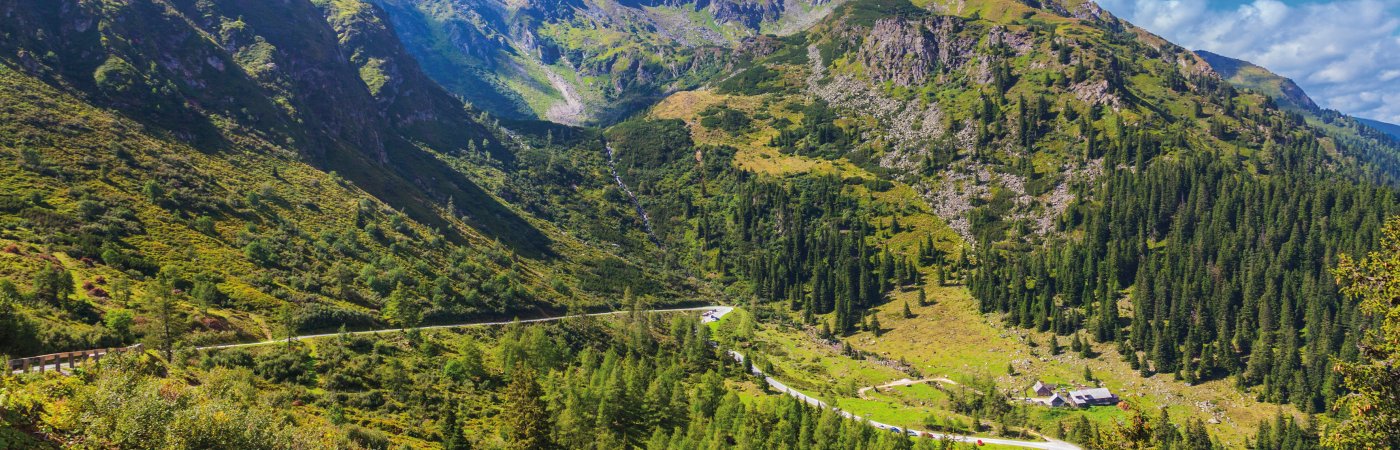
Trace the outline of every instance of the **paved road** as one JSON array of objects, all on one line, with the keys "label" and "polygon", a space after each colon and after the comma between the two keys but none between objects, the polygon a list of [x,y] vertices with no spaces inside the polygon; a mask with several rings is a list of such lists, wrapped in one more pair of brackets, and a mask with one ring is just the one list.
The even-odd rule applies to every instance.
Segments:
[{"label": "paved road", "polygon": [[[1050,450],[1082,450],[1069,443],[1054,440],[1040,441],[1027,441],[979,437],[912,430],[908,430],[879,422],[866,420],[867,423],[881,430],[893,430],[902,433],[917,431],[921,436],[967,443],[981,442],[991,444]],[[777,391],[791,396],[807,404],[825,409],[832,409],[844,417],[854,420],[865,420],[864,418],[831,406],[820,400],[787,386],[778,380],[765,374],[761,369],[753,367],[753,374],[762,377],[768,385]],[[702,311],[702,323],[715,322],[734,309],[725,305],[701,307],[648,310],[647,313],[687,312]],[[478,322],[421,327],[420,330],[444,329],[506,325],[516,322],[512,321]],[[287,342],[288,338],[250,343],[217,345],[198,347],[197,350],[212,350],[270,345]],[[591,316],[606,316],[631,313],[628,311],[615,311],[613,312],[519,320],[522,323],[552,322],[574,317]],[[403,332],[402,328],[349,332],[350,335],[368,335]],[[299,336],[289,339],[298,341],[339,336],[339,332],[322,334]],[[730,356],[741,362],[745,359],[744,355],[735,351],[727,351]]]},{"label": "paved road", "polygon": [[[834,408],[820,400],[787,386],[778,380],[766,374],[756,366],[752,368],[753,375],[762,377],[768,385],[778,392],[787,394],[807,404],[824,409],[832,409],[847,419],[862,420],[878,429],[901,433],[916,432],[921,436],[926,436],[930,438],[967,443],[983,443],[1028,448],[1052,450],[1082,450],[1077,446],[1066,442],[1050,439],[1043,441],[1029,441],[981,437],[934,432],[899,427],[865,419],[850,412]],[[728,351],[729,355],[737,361],[743,361],[746,356],[735,351]],[[901,380],[891,384],[897,384],[907,380]],[[908,380],[910,384],[918,381]],[[935,381],[933,380],[918,380],[922,381]]]},{"label": "paved road", "polygon": [[[649,310],[644,312],[651,313],[684,312],[703,311],[703,322],[713,322],[734,309],[730,306],[708,306],[706,307],[680,308]],[[289,342],[288,338],[256,342],[215,345],[196,347],[196,350],[213,350],[262,346]],[[447,329],[457,328],[507,325],[516,322],[512,321],[476,322],[418,327],[419,330]],[[520,320],[521,323],[532,323],[557,321],[575,317],[592,316],[606,316],[631,313],[629,311],[614,311],[610,312]],[[346,332],[350,335],[370,335],[402,332],[405,330],[396,328],[375,330]],[[290,340],[300,341],[328,337],[339,336],[340,332],[292,337]],[[43,367],[44,371],[61,371],[62,366],[58,364],[51,364]],[[20,369],[13,374],[24,373]]]},{"label": "paved road", "polygon": [[[704,322],[714,321],[733,310],[730,306],[707,306],[703,307],[660,309],[643,311],[647,313],[659,313],[704,311]],[[417,327],[418,330],[428,330],[508,325],[516,321],[477,322],[443,325]],[[288,339],[280,339],[249,343],[216,345],[199,347],[196,350],[212,350],[270,345],[288,342]],[[630,311],[614,311],[610,312],[518,320],[522,323],[533,323],[559,321],[564,319],[588,316],[607,316],[630,313]],[[350,335],[367,335],[403,332],[405,330],[397,328],[365,331],[346,332]],[[290,339],[298,341],[338,336],[339,332],[313,335],[299,336]]]}]

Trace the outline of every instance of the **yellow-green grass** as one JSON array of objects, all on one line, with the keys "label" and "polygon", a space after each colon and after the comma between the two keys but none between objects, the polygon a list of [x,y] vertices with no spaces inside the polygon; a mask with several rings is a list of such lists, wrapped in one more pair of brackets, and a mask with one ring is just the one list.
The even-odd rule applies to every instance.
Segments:
[{"label": "yellow-green grass", "polygon": [[[1061,384],[1101,385],[1109,388],[1138,410],[1154,418],[1159,408],[1166,407],[1176,422],[1192,416],[1207,421],[1216,416],[1198,406],[1207,401],[1219,409],[1222,423],[1206,425],[1209,430],[1228,444],[1240,445],[1260,421],[1271,419],[1279,411],[1298,414],[1292,407],[1261,403],[1236,388],[1227,380],[1217,380],[1190,386],[1165,373],[1144,379],[1118,356],[1112,344],[1091,344],[1098,357],[1088,360],[1070,351],[1068,337],[1059,337],[1064,353],[1051,357],[1046,346],[1050,334],[1002,327],[999,318],[978,313],[976,302],[963,286],[927,288],[932,305],[920,307],[913,300],[914,291],[894,293],[895,300],[876,309],[884,332],[878,339],[868,332],[858,333],[847,340],[856,348],[876,353],[885,358],[906,360],[926,376],[945,376],[958,381],[977,376],[994,376],[999,387],[1019,396],[1037,380]],[[1110,422],[1124,417],[1124,413],[1113,406],[1085,410],[1032,407],[1031,420],[1047,428],[1064,418],[1083,415],[1100,422]],[[909,302],[914,318],[904,318],[902,312],[904,300]],[[1087,365],[1097,383],[1085,381],[1082,376]],[[1008,365],[1015,367],[1015,375],[1007,375]]]},{"label": "yellow-green grass", "polygon": [[768,144],[780,132],[764,121],[755,121],[752,130],[734,136],[723,130],[706,128],[700,124],[700,113],[711,107],[722,105],[735,110],[742,111],[752,117],[755,112],[767,113],[776,118],[785,118],[794,123],[800,123],[801,115],[767,103],[778,99],[771,95],[749,96],[726,95],[707,90],[677,92],[653,107],[650,112],[651,117],[658,119],[678,119],[686,122],[691,131],[692,138],[697,144],[718,145],[728,145],[736,148],[735,163],[738,167],[749,171],[777,176],[806,173],[821,174],[836,174],[846,176],[870,176],[865,171],[842,160],[831,160],[784,154]]},{"label": "yellow-green grass", "polygon": [[[402,214],[360,189],[295,157],[293,151],[255,135],[224,130],[228,148],[197,148],[173,138],[147,132],[140,124],[112,112],[100,109],[12,69],[0,68],[0,95],[13,100],[0,110],[6,119],[0,133],[7,135],[37,135],[45,138],[31,148],[42,158],[43,171],[18,167],[20,149],[0,144],[0,159],[12,165],[0,173],[4,195],[42,197],[43,208],[74,217],[84,195],[130,210],[141,230],[122,238],[122,243],[157,264],[178,268],[185,277],[204,272],[222,277],[219,287],[228,297],[228,308],[211,307],[194,317],[212,320],[210,326],[197,328],[189,340],[195,344],[265,338],[273,334],[272,318],[287,302],[269,294],[269,288],[256,280],[270,271],[257,266],[244,254],[240,234],[275,236],[279,221],[292,224],[307,246],[324,232],[355,233],[365,259],[397,261],[401,267],[450,267],[450,256],[446,250],[425,248],[394,230],[389,219]],[[31,276],[51,258],[72,272],[76,287],[90,281],[114,295],[113,283],[130,279],[131,303],[94,297],[77,288],[73,301],[90,302],[99,314],[122,308],[141,310],[149,282],[103,264],[89,265],[55,247],[50,231],[34,228],[6,213],[0,220],[12,221],[0,233],[0,248],[15,245],[18,254],[0,252],[0,277],[15,282],[21,290],[30,290]],[[237,205],[247,194],[262,192],[263,206],[235,206],[221,214],[213,212],[214,232],[206,234],[190,226],[196,215],[165,208],[147,198],[142,189],[146,181],[168,182],[152,173],[162,170],[207,182],[208,195]],[[103,326],[80,321],[56,309],[42,306],[22,306],[23,313],[45,325],[72,330],[74,335],[97,336]],[[538,218],[525,217],[550,235],[565,260],[577,260],[607,252],[581,242]],[[500,247],[448,213],[441,214],[465,239],[463,246],[482,251]],[[528,281],[553,279],[557,273],[551,263],[525,259],[516,262],[517,272]],[[389,241],[399,241],[400,251],[360,234],[356,216],[385,230]],[[366,304],[352,304],[338,295],[326,294],[318,301],[373,314]],[[433,236],[437,231],[405,219],[410,235]],[[326,266],[341,261],[357,272],[362,261],[327,257]],[[119,146],[133,162],[123,164],[115,155]],[[296,292],[300,289],[280,283],[274,287]],[[180,308],[191,313],[193,304]]]},{"label": "yellow-green grass", "polygon": [[[829,174],[875,180],[875,175],[842,159],[835,160],[784,154],[767,143],[780,132],[765,121],[755,121],[752,130],[736,135],[717,129],[706,128],[700,124],[700,113],[712,107],[722,106],[743,112],[751,117],[760,112],[797,123],[802,120],[801,114],[782,107],[780,98],[771,95],[749,96],[727,95],[705,90],[677,92],[654,106],[649,113],[653,119],[678,119],[686,122],[696,143],[714,145],[728,145],[736,148],[735,165],[744,170],[777,176],[800,174]],[[898,219],[902,232],[883,237],[882,242],[911,254],[917,245],[931,235],[940,250],[951,253],[961,246],[961,238],[940,218],[936,216],[913,188],[901,182],[893,182],[893,187],[882,192],[874,192],[858,184],[850,187],[857,198],[870,198],[883,213],[871,217],[871,223],[880,226],[888,226],[891,216]]]}]

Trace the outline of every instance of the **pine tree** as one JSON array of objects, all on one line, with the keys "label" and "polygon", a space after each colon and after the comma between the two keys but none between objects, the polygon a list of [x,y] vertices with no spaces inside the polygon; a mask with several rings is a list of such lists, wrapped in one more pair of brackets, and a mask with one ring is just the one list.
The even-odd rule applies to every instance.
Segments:
[{"label": "pine tree", "polygon": [[56,264],[44,264],[35,274],[33,283],[34,287],[34,297],[39,300],[47,302],[58,307],[63,308],[74,291],[74,280],[71,272]]},{"label": "pine tree", "polygon": [[458,422],[455,410],[455,405],[448,405],[443,408],[444,412],[439,424],[439,433],[444,450],[471,450],[470,442],[466,439]]},{"label": "pine tree", "polygon": [[907,299],[903,304],[903,317],[907,319],[915,317],[910,308],[909,304],[908,304]]},{"label": "pine tree", "polygon": [[1179,448],[1182,450],[1212,450],[1213,446],[1210,436],[1203,422],[1196,418],[1190,418],[1187,423],[1184,434],[1183,445]]},{"label": "pine tree", "polygon": [[154,332],[147,335],[155,340],[156,346],[164,355],[167,360],[173,362],[173,350],[185,328],[183,316],[178,308],[178,294],[169,277],[162,276],[157,278],[154,286],[149,292],[150,297],[147,302],[148,314],[153,320],[150,326]]},{"label": "pine tree", "polygon": [[511,372],[511,380],[505,389],[503,406],[501,410],[501,433],[511,449],[530,450],[549,448],[549,413],[543,399],[544,393],[536,379],[536,372],[528,366],[519,365]]},{"label": "pine tree", "polygon": [[418,301],[411,297],[407,288],[400,281],[386,300],[382,313],[385,319],[406,329],[417,326],[421,319],[421,310]]},{"label": "pine tree", "polygon": [[1358,263],[1343,254],[1337,272],[1338,279],[1345,284],[1344,293],[1360,301],[1363,313],[1381,320],[1380,330],[1370,332],[1358,343],[1361,353],[1360,361],[1339,363],[1337,370],[1343,375],[1346,387],[1355,393],[1339,401],[1339,406],[1348,412],[1348,418],[1326,436],[1326,445],[1337,448],[1400,448],[1400,389],[1400,371],[1394,364],[1400,357],[1400,290],[1400,217],[1389,221],[1381,242],[1381,251],[1371,253],[1367,259]]}]

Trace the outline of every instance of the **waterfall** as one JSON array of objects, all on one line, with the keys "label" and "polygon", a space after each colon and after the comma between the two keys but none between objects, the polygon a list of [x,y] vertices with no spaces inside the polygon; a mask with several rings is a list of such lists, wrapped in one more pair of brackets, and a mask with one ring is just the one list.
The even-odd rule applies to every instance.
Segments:
[{"label": "waterfall", "polygon": [[660,246],[661,242],[655,233],[648,214],[643,207],[635,195],[621,178],[616,166],[615,153],[610,144],[605,143],[605,147],[608,157],[608,162],[611,173],[616,183],[619,187],[628,197],[642,220],[645,230],[653,242]]}]

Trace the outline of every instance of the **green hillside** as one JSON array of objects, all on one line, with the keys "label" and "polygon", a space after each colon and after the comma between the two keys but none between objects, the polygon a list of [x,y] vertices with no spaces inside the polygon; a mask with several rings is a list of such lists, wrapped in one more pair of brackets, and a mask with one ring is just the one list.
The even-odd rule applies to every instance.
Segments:
[{"label": "green hillside", "polygon": [[[1397,439],[1383,427],[1360,439],[1364,419],[1387,420],[1396,404],[1384,385],[1395,339],[1366,331],[1394,329],[1392,270],[1375,251],[1400,227],[1400,144],[1365,122],[1316,107],[1293,83],[1249,63],[1181,48],[1081,0],[605,1],[292,0],[274,3],[215,0],[66,0],[0,3],[0,353],[12,356],[146,344],[143,350],[108,357],[99,368],[0,377],[0,448],[970,448],[974,445],[907,436],[909,430],[941,431],[1015,445],[1093,448],[1360,448]],[[1112,389],[1121,404],[1053,409],[1023,398],[1035,381]],[[717,304],[737,307],[717,323],[657,307]],[[590,311],[623,314],[506,325],[513,318],[554,317]],[[207,348],[321,333],[332,335],[243,348]],[[883,430],[845,417],[836,410],[905,429]],[[784,385],[823,402],[815,407],[781,391]]]},{"label": "green hillside", "polygon": [[[39,26],[41,38],[8,40],[3,71],[5,170],[4,246],[7,301],[18,303],[24,331],[5,341],[0,351],[20,355],[129,344],[152,336],[140,324],[152,321],[152,306],[169,297],[176,302],[185,345],[255,339],[299,331],[456,321],[474,317],[522,315],[601,305],[622,289],[610,279],[619,273],[639,274],[638,283],[661,275],[613,256],[620,251],[652,251],[637,226],[597,230],[594,221],[625,216],[631,208],[614,195],[599,158],[564,158],[562,152],[594,153],[576,130],[558,130],[560,143],[538,150],[531,135],[509,135],[430,83],[404,55],[370,5],[350,2],[307,5],[297,14],[202,3],[183,9],[139,2],[131,5],[87,5],[72,11],[53,5],[27,5],[6,26]],[[684,283],[666,283],[646,294],[689,292]],[[101,42],[109,56],[74,50]],[[167,41],[144,38],[150,28],[165,30]],[[219,36],[192,26],[197,16]],[[567,183],[584,189],[556,191]]]},{"label": "green hillside", "polygon": [[1400,139],[1400,126],[1378,121],[1366,119],[1356,119],[1359,121],[1373,128],[1398,139]]},{"label": "green hillside", "polygon": [[1220,76],[1240,88],[1253,90],[1273,98],[1284,108],[1305,111],[1314,112],[1320,109],[1304,91],[1291,80],[1272,73],[1266,69],[1248,62],[1204,51],[1196,51]]}]

